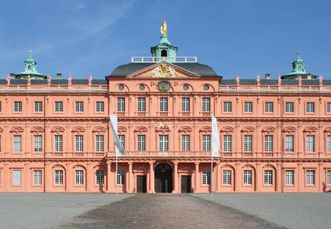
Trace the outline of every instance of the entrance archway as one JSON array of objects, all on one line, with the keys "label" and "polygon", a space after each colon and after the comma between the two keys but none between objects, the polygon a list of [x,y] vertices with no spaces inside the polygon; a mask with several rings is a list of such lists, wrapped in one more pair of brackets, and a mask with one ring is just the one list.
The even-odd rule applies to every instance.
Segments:
[{"label": "entrance archway", "polygon": [[155,169],[155,192],[160,193],[171,193],[172,191],[172,169],[170,165],[168,164],[159,164]]}]

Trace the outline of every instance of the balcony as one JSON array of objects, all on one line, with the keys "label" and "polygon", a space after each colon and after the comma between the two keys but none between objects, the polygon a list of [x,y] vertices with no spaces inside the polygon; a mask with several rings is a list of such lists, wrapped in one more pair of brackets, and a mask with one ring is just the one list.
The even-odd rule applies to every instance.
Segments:
[{"label": "balcony", "polygon": [[135,57],[131,57],[131,62],[134,63],[156,63],[164,61],[166,62],[179,63],[196,63],[197,61],[197,57],[191,56],[185,56],[167,57],[155,57],[137,56],[133,56]]}]

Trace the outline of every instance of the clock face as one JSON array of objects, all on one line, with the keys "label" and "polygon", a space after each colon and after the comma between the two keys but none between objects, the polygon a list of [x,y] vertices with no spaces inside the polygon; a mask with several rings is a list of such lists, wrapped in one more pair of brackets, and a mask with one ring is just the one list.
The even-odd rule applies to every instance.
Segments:
[{"label": "clock face", "polygon": [[167,81],[161,81],[158,83],[158,87],[159,91],[164,92],[168,91],[170,88],[170,83]]}]

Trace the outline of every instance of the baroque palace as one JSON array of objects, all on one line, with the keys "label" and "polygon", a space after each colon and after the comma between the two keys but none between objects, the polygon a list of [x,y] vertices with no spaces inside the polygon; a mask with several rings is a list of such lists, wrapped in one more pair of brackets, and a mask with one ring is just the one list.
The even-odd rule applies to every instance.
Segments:
[{"label": "baroque palace", "polygon": [[[70,76],[65,80],[60,73],[53,79],[36,71],[36,62],[31,55],[25,60],[25,71],[0,79],[0,192],[107,192],[111,193],[162,192],[315,192],[331,191],[331,81],[306,72],[303,59],[298,56],[292,64],[292,71],[273,80],[267,73],[263,79],[257,76],[253,79],[222,79],[211,67],[198,63],[197,58],[177,56],[177,48],[168,41],[166,22],[161,25],[161,41],[151,49],[152,57],[132,57],[130,63],[119,66],[103,79],[74,79]],[[217,116],[220,139],[220,155],[214,159],[211,173],[211,116]],[[118,158],[118,171],[116,175],[115,148],[109,118],[113,114],[118,115],[118,136],[126,152]]]}]

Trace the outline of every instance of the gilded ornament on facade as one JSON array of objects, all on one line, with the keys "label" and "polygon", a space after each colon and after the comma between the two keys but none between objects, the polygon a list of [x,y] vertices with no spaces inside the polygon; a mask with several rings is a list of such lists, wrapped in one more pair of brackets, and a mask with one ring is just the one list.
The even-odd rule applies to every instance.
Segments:
[{"label": "gilded ornament on facade", "polygon": [[155,130],[158,131],[165,130],[169,130],[170,129],[170,125],[166,123],[159,122],[159,123],[155,125]]},{"label": "gilded ornament on facade", "polygon": [[165,63],[161,63],[160,65],[155,68],[151,71],[152,77],[159,78],[173,78],[177,76],[176,72],[173,67]]},{"label": "gilded ornament on facade", "polygon": [[167,29],[167,24],[165,20],[163,20],[162,22],[161,20],[161,25],[160,29],[162,37],[167,37],[167,32],[168,34]]}]

